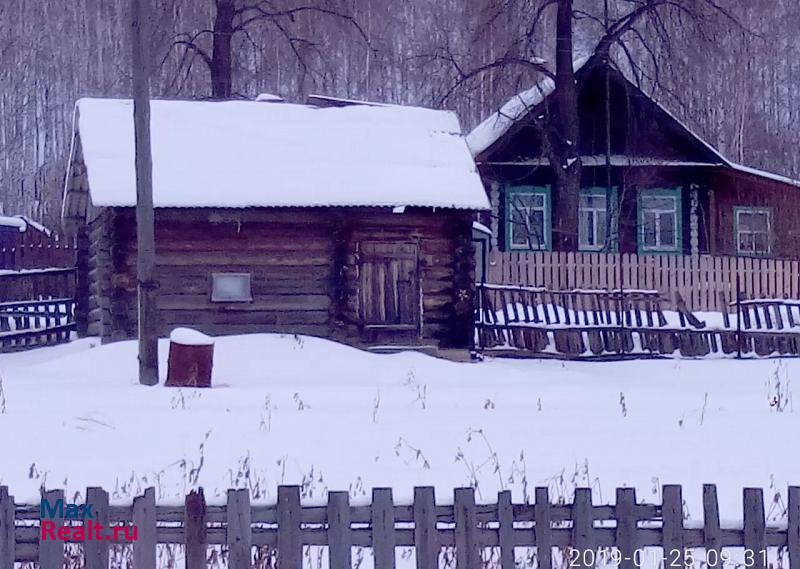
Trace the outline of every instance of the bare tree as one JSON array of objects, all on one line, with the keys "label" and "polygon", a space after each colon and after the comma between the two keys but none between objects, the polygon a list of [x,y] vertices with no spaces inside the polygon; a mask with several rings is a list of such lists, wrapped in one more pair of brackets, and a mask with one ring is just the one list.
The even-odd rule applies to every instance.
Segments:
[{"label": "bare tree", "polygon": [[[701,29],[713,21],[722,19],[731,25],[741,27],[733,15],[714,0],[618,0],[604,14],[597,14],[596,3],[573,0],[540,0],[516,36],[511,38],[505,50],[492,61],[468,68],[448,49],[443,56],[451,61],[458,74],[456,86],[462,85],[491,69],[531,69],[554,83],[553,98],[546,103],[545,112],[530,122],[541,134],[543,150],[555,176],[557,189],[553,205],[556,223],[553,229],[553,247],[557,250],[573,250],[577,247],[578,223],[578,200],[581,178],[580,134],[578,110],[578,92],[575,74],[575,22],[585,22],[590,25],[582,33],[589,56],[584,65],[586,71],[608,62],[613,48],[618,47],[622,56],[633,71],[641,70],[641,66],[634,54],[637,48],[647,56],[658,78],[658,49],[671,49],[667,20],[677,19]],[[543,46],[535,40],[550,8],[555,10],[555,32],[554,69],[540,56]],[[484,10],[485,19],[479,27],[478,35],[497,20],[506,9],[523,15],[525,0],[490,1]]]},{"label": "bare tree", "polygon": [[251,32],[254,27],[264,25],[268,26],[286,41],[303,70],[308,71],[306,52],[317,45],[310,37],[298,34],[294,25],[300,17],[308,13],[320,14],[347,23],[368,44],[369,38],[358,22],[344,7],[331,3],[293,5],[267,0],[214,0],[216,10],[211,28],[203,29],[190,34],[182,33],[175,37],[173,46],[184,48],[184,63],[190,67],[198,56],[210,72],[211,94],[212,99],[230,99],[233,95],[233,60],[234,38],[241,36],[254,43]]},{"label": "bare tree", "polygon": [[[532,0],[272,0],[272,10],[238,30],[243,21],[238,15],[232,22],[230,75],[232,96],[271,92],[298,99],[313,90],[336,96],[424,106],[445,106],[457,111],[467,129],[532,82],[555,73],[556,1]],[[616,62],[626,62],[626,47],[637,67],[634,71],[648,89],[657,83],[656,98],[703,136],[732,157],[754,166],[800,175],[800,67],[800,42],[795,32],[800,22],[800,4],[793,0],[716,0],[758,36],[745,36],[712,5],[675,0],[654,8],[644,1],[610,0],[610,23],[621,22],[617,30],[625,33],[610,49]],[[75,99],[82,96],[127,97],[130,93],[129,0],[3,0],[0,4],[0,156],[0,210],[9,213],[28,213],[57,228]],[[215,0],[171,0],[156,2],[151,46],[159,64],[152,77],[152,96],[200,98],[211,96],[210,68],[198,51],[178,41],[190,41],[213,59]],[[573,50],[591,54],[605,32],[601,0],[573,0]],[[639,15],[628,31],[625,15],[638,6],[656,11]],[[330,9],[353,18],[369,39],[369,44],[349,20],[310,8]],[[310,9],[280,16],[273,12],[302,7]],[[464,80],[479,67],[485,71]]]}]

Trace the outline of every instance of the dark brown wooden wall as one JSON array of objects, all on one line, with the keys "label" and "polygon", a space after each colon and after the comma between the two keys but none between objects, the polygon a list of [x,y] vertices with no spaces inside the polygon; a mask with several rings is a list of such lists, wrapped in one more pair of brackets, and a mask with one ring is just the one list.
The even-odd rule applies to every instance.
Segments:
[{"label": "dark brown wooden wall", "polygon": [[734,208],[745,206],[772,208],[774,257],[795,258],[800,257],[800,187],[728,169],[721,169],[717,174],[714,183],[714,238],[715,248],[714,253],[724,255],[736,255],[736,248],[734,232]]},{"label": "dark brown wooden wall", "polygon": [[[420,340],[443,345],[466,345],[471,338],[473,281],[470,232],[471,214],[467,212],[418,210],[410,209],[401,215],[379,208],[330,209],[234,210],[158,210],[156,218],[156,277],[158,281],[159,335],[167,335],[174,326],[190,326],[214,335],[260,332],[300,333],[337,339],[356,344],[394,343]],[[130,209],[106,209],[90,226],[90,332],[108,341],[136,336],[136,262],[135,217]],[[414,334],[404,331],[365,332],[359,310],[359,244],[364,242],[415,243],[419,252],[419,271],[422,309],[421,330]],[[211,303],[211,274],[215,272],[251,272],[253,301],[249,303]]]}]

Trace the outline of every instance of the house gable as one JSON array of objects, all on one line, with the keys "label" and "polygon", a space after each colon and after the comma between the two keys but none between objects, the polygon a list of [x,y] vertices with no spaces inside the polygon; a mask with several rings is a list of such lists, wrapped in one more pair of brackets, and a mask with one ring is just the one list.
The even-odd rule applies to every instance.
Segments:
[{"label": "house gable", "polygon": [[[610,139],[612,155],[637,160],[644,159],[697,164],[724,164],[725,160],[718,152],[691,131],[615,68],[600,65],[583,66],[575,73],[579,84],[580,154],[587,157],[606,155],[606,114],[611,117]],[[490,117],[470,135],[470,143],[478,163],[510,164],[543,161],[544,156],[539,123],[546,113],[554,111],[554,101],[547,89],[541,89],[542,99],[519,115],[508,128],[491,142],[492,120],[498,121],[498,116]],[[606,69],[609,81],[609,109],[606,108]]]}]

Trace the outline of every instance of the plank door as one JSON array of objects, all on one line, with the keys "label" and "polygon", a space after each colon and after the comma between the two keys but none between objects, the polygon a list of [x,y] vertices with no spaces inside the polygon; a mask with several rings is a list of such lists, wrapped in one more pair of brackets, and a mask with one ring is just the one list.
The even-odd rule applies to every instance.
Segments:
[{"label": "plank door", "polygon": [[360,317],[366,327],[405,330],[419,330],[421,318],[421,309],[420,286],[418,266],[418,247],[416,243],[398,243],[362,242],[360,256]]}]

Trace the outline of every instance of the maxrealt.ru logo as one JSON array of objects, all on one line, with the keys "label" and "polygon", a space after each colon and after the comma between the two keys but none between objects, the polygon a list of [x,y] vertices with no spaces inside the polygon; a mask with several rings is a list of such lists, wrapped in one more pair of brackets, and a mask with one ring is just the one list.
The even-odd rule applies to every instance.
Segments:
[{"label": "maxrealt.ru logo", "polygon": [[[59,499],[52,503],[43,497],[40,507],[41,529],[40,540],[81,541],[136,541],[138,537],[138,527],[133,524],[116,525],[107,527],[94,520],[93,504],[81,504],[65,503],[63,499]],[[57,526],[56,520],[64,519],[68,525]],[[83,522],[79,525],[71,525],[78,521]]]}]

